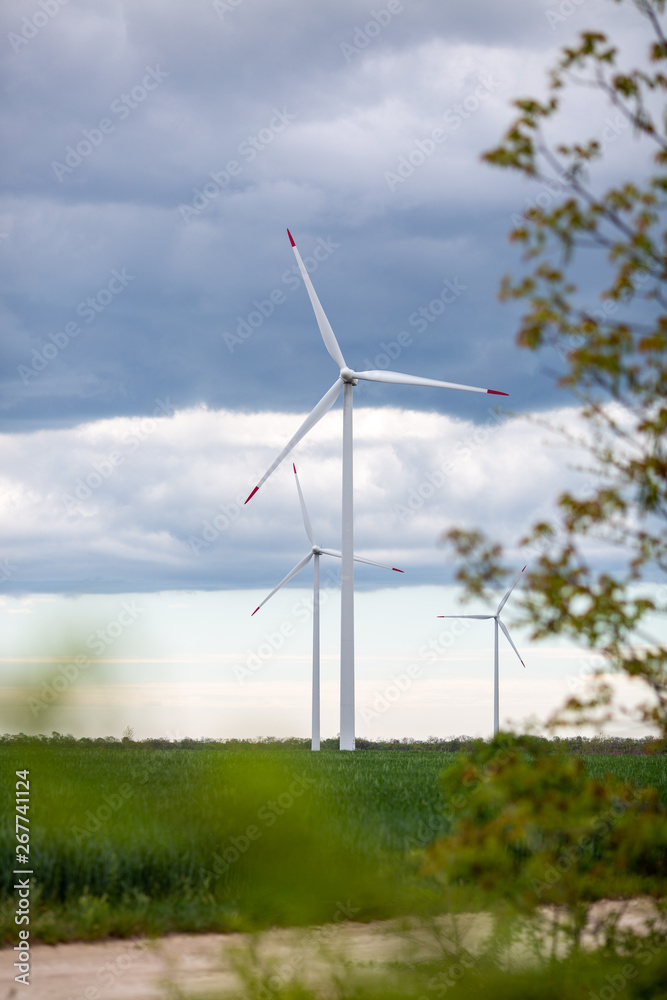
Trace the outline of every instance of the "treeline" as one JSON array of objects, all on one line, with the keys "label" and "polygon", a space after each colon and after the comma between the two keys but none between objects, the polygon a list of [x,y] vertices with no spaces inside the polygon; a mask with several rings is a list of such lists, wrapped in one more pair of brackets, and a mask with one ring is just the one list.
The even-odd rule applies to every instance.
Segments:
[{"label": "treeline", "polygon": [[[3,734],[0,738],[0,747],[46,746],[79,748],[120,747],[131,747],[172,750],[219,746],[224,749],[246,748],[250,747],[306,751],[310,749],[310,740],[306,738],[288,738],[262,737],[247,739],[202,738],[196,739],[186,738],[173,740],[157,737],[139,740],[126,736],[120,738],[112,736],[92,738],[86,737],[78,738],[52,731],[51,735]],[[576,755],[599,754],[646,754],[667,753],[667,748],[663,742],[650,735],[638,738],[599,735],[591,737],[577,736],[547,738],[535,737],[546,749],[550,748],[556,753],[563,750]],[[356,751],[375,750],[387,750],[401,752],[438,752],[442,753],[473,752],[492,741],[463,735],[462,736],[441,738],[433,736],[424,741],[407,738],[387,740],[356,738]],[[322,750],[338,750],[338,738],[330,738],[321,741]]]}]

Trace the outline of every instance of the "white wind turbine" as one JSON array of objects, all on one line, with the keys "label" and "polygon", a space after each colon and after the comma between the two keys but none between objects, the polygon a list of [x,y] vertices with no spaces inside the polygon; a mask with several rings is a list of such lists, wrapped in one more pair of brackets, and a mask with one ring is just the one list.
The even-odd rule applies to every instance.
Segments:
[{"label": "white wind turbine", "polygon": [[287,230],[300,272],[310,299],[325,347],[339,369],[339,376],[280,453],[247,498],[246,504],[294,447],[333,405],[344,388],[343,425],[342,516],[341,621],[340,750],[355,750],[354,631],[353,528],[353,402],[353,390],[359,379],[376,382],[448,388],[501,395],[508,395],[499,391],[382,370],[356,372],[348,367],[330,324],[315,291],[291,233]]},{"label": "white wind turbine", "polygon": [[[303,557],[252,613],[253,616],[279,590],[303,569],[307,566],[312,558],[314,562],[313,602],[313,651],[312,674],[312,725],[311,750],[316,751],[320,750],[320,577],[319,560],[321,555],[343,558],[340,551],[320,547],[315,540],[311,522],[301,488],[295,464],[292,464],[302,513],[304,528],[312,547],[310,552]],[[354,561],[402,573],[404,571],[355,555]]]},{"label": "white wind turbine", "polygon": [[526,567],[525,565],[505,595],[500,602],[494,615],[440,615],[439,618],[450,618],[484,620],[494,619],[494,736],[498,734],[499,728],[499,644],[498,628],[502,630],[524,668],[525,664],[512,640],[508,630],[499,617],[501,612],[513,590],[517,584]]}]

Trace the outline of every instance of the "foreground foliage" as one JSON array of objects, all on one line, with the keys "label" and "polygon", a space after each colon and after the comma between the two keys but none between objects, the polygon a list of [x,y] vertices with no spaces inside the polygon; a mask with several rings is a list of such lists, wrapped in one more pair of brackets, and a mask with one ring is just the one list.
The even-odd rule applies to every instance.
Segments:
[{"label": "foreground foliage", "polygon": [[[545,754],[532,737],[501,737],[474,755],[463,755],[444,773],[443,781],[449,804],[456,811],[450,832],[429,849],[426,870],[438,876],[449,900],[493,908],[533,918],[545,906],[558,908],[566,920],[563,932],[578,949],[593,901],[606,898],[663,897],[667,896],[667,807],[655,788],[640,788],[609,773],[599,777],[587,774],[583,759]],[[604,931],[609,939],[616,929],[612,918]]]},{"label": "foreground foliage", "polygon": [[[515,100],[518,115],[499,146],[485,155],[488,162],[542,184],[537,202],[517,223],[510,237],[524,248],[525,273],[504,279],[500,297],[525,303],[517,339],[521,348],[559,358],[559,384],[573,393],[583,428],[580,438],[564,435],[583,455],[589,483],[557,497],[555,516],[537,522],[516,544],[530,555],[521,606],[534,640],[563,635],[601,655],[605,661],[590,689],[573,696],[551,720],[552,731],[574,722],[600,725],[613,717],[612,690],[602,671],[640,679],[646,696],[637,713],[667,741],[667,648],[650,633],[651,616],[666,609],[667,549],[667,225],[667,117],[665,113],[667,40],[663,27],[664,0],[637,0],[631,5],[646,28],[645,57],[638,67],[623,67],[617,47],[602,30],[583,31],[577,44],[564,48],[551,74],[548,98]],[[594,990],[587,975],[600,960],[581,956],[582,937],[594,898],[645,895],[665,899],[667,814],[656,791],[642,791],[617,779],[591,777],[576,758],[549,755],[540,744],[527,737],[476,749],[447,771],[443,779],[452,802],[461,799],[453,829],[428,851],[426,870],[437,876],[450,898],[469,893],[509,917],[518,912],[534,923],[545,905],[562,918],[554,927],[553,944],[564,941],[567,962],[543,967],[539,993],[507,976],[498,985],[498,996],[547,996],[553,974],[576,975],[560,995],[665,997],[665,922],[652,928],[657,957],[643,980],[637,971],[600,973]],[[596,138],[557,137],[558,126],[574,92],[582,102],[592,94],[605,99],[634,141],[633,176],[605,188],[597,167],[605,146]],[[452,529],[444,537],[464,560],[459,573],[469,595],[480,595],[507,575],[503,546],[473,527]],[[602,931],[609,963],[618,962],[642,946],[641,934],[621,931],[613,914]],[[606,554],[603,569],[594,563],[595,546]]]},{"label": "foreground foliage", "polygon": [[[548,99],[525,98],[514,102],[519,112],[499,147],[486,154],[486,161],[542,185],[536,204],[519,221],[510,237],[525,249],[526,273],[504,279],[501,296],[526,305],[516,340],[521,348],[559,358],[559,384],[571,392],[584,426],[577,444],[588,474],[588,485],[558,497],[554,516],[534,524],[519,544],[530,555],[521,605],[534,639],[563,635],[604,655],[607,669],[641,679],[647,694],[640,715],[667,738],[667,649],[651,633],[650,616],[667,609],[667,434],[667,118],[665,114],[667,43],[663,22],[665,0],[638,0],[631,4],[644,31],[644,58],[638,67],[624,67],[617,47],[603,31],[585,31],[577,44],[565,48],[551,74]],[[490,582],[499,584],[504,574],[502,547],[473,527],[449,531],[446,536],[466,561],[459,576],[476,595]],[[599,139],[555,138],[570,99],[593,108],[598,97],[627,129],[625,141],[606,149]],[[572,697],[564,718],[606,719],[611,691],[603,683],[591,697]],[[600,159],[612,160],[626,142],[632,145],[632,176],[605,189]],[[605,551],[606,568],[593,566],[594,543]]]}]

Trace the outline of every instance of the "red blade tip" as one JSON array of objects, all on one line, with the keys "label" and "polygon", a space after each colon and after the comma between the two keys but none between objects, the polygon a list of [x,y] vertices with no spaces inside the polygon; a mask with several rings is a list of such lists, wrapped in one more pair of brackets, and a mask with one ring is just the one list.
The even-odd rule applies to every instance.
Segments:
[{"label": "red blade tip", "polygon": [[244,505],[248,503],[251,498],[252,500],[252,498],[258,490],[260,486],[256,486],[245,501]]},{"label": "red blade tip", "polygon": [[495,394],[504,396],[508,396],[509,394],[508,393],[496,390],[488,389],[487,392],[489,394]]},{"label": "red blade tip", "polygon": [[297,473],[297,471],[294,462],[293,464],[293,470],[296,475]]},{"label": "red blade tip", "polygon": [[251,617],[260,609],[260,606],[259,606],[255,609],[256,610],[252,612]]},{"label": "red blade tip", "polygon": [[404,571],[395,567],[392,567],[392,570],[397,572],[404,573]]},{"label": "red blade tip", "polygon": [[291,246],[294,247],[296,246],[295,242],[288,228],[287,231]]},{"label": "red blade tip", "polygon": [[527,566],[527,564],[523,567],[522,572],[522,573],[524,572]]}]

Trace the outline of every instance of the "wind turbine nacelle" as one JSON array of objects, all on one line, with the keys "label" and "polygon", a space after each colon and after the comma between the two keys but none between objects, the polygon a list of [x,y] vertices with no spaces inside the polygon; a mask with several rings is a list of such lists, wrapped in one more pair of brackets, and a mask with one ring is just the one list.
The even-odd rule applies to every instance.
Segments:
[{"label": "wind turbine nacelle", "polygon": [[345,367],[340,369],[340,376],[343,381],[347,383],[351,384],[355,386],[358,384],[358,380],[355,376],[356,373],[350,369]]}]

